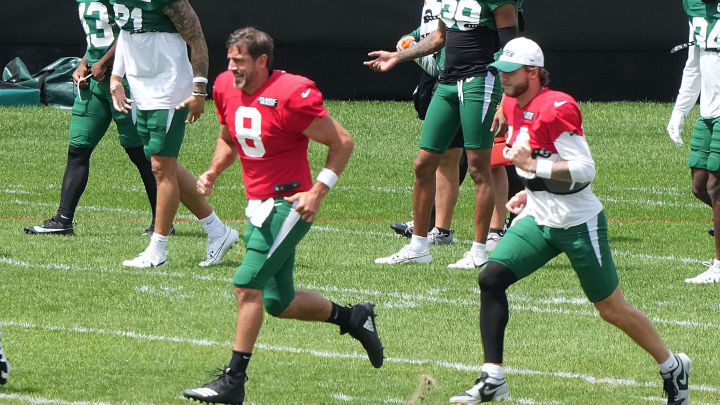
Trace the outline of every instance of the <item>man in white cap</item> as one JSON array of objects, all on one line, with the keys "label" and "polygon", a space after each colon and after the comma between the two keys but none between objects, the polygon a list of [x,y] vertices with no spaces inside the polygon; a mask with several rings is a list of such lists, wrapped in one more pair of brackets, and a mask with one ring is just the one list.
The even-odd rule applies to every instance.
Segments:
[{"label": "man in white cap", "polygon": [[541,49],[534,41],[520,37],[508,42],[500,58],[489,66],[500,71],[505,98],[502,103],[503,112],[508,119],[508,149],[506,156],[513,161],[527,188],[511,199],[507,208],[518,216],[489,258],[488,263],[478,277],[481,294],[480,322],[484,353],[484,362],[481,375],[470,389],[451,398],[450,403],[473,404],[509,398],[509,389],[504,376],[503,357],[504,332],[509,319],[509,311],[506,290],[512,284],[536,271],[553,258],[562,253],[567,255],[588,298],[594,305],[603,319],[621,329],[656,360],[662,377],[669,404],[688,404],[688,377],[691,361],[684,353],[674,354],[669,351],[647,316],[626,301],[620,288],[607,237],[607,222],[602,205],[591,190],[590,183],[595,177],[595,166],[583,131],[581,112],[575,100],[567,94],[548,89],[549,74],[544,68],[544,57]]}]

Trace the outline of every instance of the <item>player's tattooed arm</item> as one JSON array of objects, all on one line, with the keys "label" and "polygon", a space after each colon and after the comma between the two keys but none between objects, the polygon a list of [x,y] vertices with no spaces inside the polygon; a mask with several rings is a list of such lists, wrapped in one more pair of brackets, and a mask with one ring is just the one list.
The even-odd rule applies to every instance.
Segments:
[{"label": "player's tattooed arm", "polygon": [[415,45],[398,52],[397,57],[399,62],[404,62],[435,53],[445,46],[445,24],[440,20],[438,24],[438,29],[431,34],[427,36]]},{"label": "player's tattooed arm", "polygon": [[[171,20],[180,34],[190,47],[191,51],[191,60],[194,76],[207,78],[209,61],[207,44],[204,36],[199,18],[192,7],[187,0],[177,0],[164,7],[163,11]],[[206,83],[194,83],[195,91],[201,93],[206,93]]]}]

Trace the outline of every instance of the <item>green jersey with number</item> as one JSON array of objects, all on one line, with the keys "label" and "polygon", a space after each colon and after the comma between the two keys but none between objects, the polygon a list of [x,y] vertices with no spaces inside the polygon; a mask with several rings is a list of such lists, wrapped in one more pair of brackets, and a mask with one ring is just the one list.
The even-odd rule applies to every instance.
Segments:
[{"label": "green jersey with number", "polygon": [[115,19],[112,7],[109,0],[94,1],[88,0],[77,0],[78,5],[79,17],[86,34],[87,48],[85,56],[90,66],[102,58],[113,45],[119,33],[119,28],[115,23]]},{"label": "green jersey with number", "polygon": [[163,11],[164,7],[178,0],[109,0],[113,5],[117,23],[123,30],[131,32],[165,32],[176,33],[177,29],[171,20]]},{"label": "green jersey with number", "polygon": [[510,4],[517,6],[517,0],[442,0],[442,7],[440,13],[440,17],[446,27],[445,56],[445,65],[438,81],[447,84],[468,78],[483,76],[487,71],[487,65],[494,61],[494,55],[500,48],[494,12],[499,7]]},{"label": "green jersey with number", "polygon": [[683,0],[683,6],[689,20],[690,26],[690,42],[694,45],[704,49],[715,50],[720,50],[720,24],[717,23],[720,18],[720,2],[715,2],[712,4],[707,4],[700,0]]}]

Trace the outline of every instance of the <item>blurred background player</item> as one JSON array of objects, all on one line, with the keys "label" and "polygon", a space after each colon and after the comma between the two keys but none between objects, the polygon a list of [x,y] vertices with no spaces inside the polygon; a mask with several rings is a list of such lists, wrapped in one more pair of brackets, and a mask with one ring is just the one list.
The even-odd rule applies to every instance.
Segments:
[{"label": "blurred background player", "polygon": [[[199,19],[187,0],[111,0],[115,10],[117,23],[122,29],[118,41],[110,87],[115,108],[124,113],[131,111],[144,146],[145,155],[151,162],[158,190],[155,228],[148,247],[138,257],[123,262],[123,266],[139,268],[161,266],[167,263],[166,245],[180,200],[199,219],[208,236],[206,258],[199,266],[206,266],[218,263],[226,252],[239,240],[238,232],[224,225],[203,196],[196,189],[194,176],[177,162],[184,135],[185,124],[195,122],[203,112],[206,93],[208,58],[207,47]],[[128,98],[121,80],[126,74],[132,98]],[[187,46],[191,48],[191,60],[188,60]]]},{"label": "blurred background player", "polygon": [[570,95],[548,89],[549,74],[544,68],[544,53],[534,41],[521,37],[508,42],[499,60],[489,66],[500,71],[505,96],[502,105],[510,129],[508,159],[512,160],[527,188],[512,198],[507,207],[519,215],[491,255],[487,264],[478,277],[481,294],[480,321],[484,360],[480,376],[468,390],[450,398],[451,403],[472,404],[509,398],[509,388],[504,375],[503,357],[505,332],[509,318],[509,308],[506,291],[509,286],[532,274],[561,253],[566,254],[588,299],[593,303],[602,319],[619,328],[655,359],[664,382],[663,386],[669,405],[687,405],[689,396],[688,381],[691,365],[690,359],[682,353],[676,355],[669,351],[648,317],[626,301],[620,287],[608,239],[607,220],[602,205],[589,186],[597,173],[583,129],[580,107]]},{"label": "blurred background player", "polygon": [[700,117],[694,126],[690,143],[690,154],[688,162],[692,177],[692,192],[700,200],[713,209],[713,224],[712,233],[715,243],[715,257],[708,269],[696,277],[685,279],[687,283],[699,284],[720,282],[720,52],[720,26],[717,22],[720,18],[720,6],[718,0],[684,0],[683,4],[690,26],[690,41],[692,45],[688,49],[688,57],[683,73],[682,81],[667,129],[670,138],[679,146],[683,145],[681,134],[685,119],[700,96]]},{"label": "blurred background player", "polygon": [[115,110],[112,106],[112,100],[110,92],[108,68],[112,66],[119,29],[115,22],[114,12],[109,0],[92,1],[88,0],[77,0],[80,20],[86,33],[87,50],[72,77],[79,89],[72,111],[67,162],[62,184],[59,207],[55,216],[45,221],[42,225],[24,227],[25,232],[31,234],[57,234],[74,235],[73,219],[79,201],[88,183],[90,159],[92,152],[107,131],[111,121],[115,121],[119,134],[119,140],[130,159],[138,169],[146,191],[152,212],[152,223],[141,235],[150,236],[154,230],[157,187],[150,163],[145,157],[143,150],[143,144],[130,117]]},{"label": "blurred background player", "polygon": [[503,133],[504,117],[495,110],[501,97],[499,82],[486,66],[493,61],[494,55],[502,46],[517,35],[517,0],[496,0],[474,1],[443,0],[437,29],[413,47],[397,52],[376,51],[369,54],[373,59],[364,63],[373,70],[384,72],[403,62],[434,53],[445,47],[445,65],[440,75],[438,86],[432,98],[423,128],[418,154],[415,163],[415,176],[413,202],[414,230],[410,243],[391,256],[375,259],[378,264],[432,263],[426,232],[435,191],[435,172],[444,153],[458,129],[462,127],[470,175],[475,183],[475,201],[474,234],[472,247],[462,258],[447,267],[470,269],[482,266],[487,262],[486,242],[494,204],[494,190],[490,160],[493,143],[493,126]]},{"label": "blurred background player", "polygon": [[[197,187],[204,195],[209,195],[218,176],[240,156],[244,185],[249,202],[245,213],[250,219],[245,236],[247,252],[233,279],[237,304],[236,334],[231,360],[217,379],[184,392],[185,397],[207,403],[243,404],[245,393],[246,372],[256,340],[262,326],[263,308],[270,314],[282,318],[327,322],[339,325],[341,334],[347,333],[360,341],[375,368],[383,365],[383,348],[375,324],[374,305],[365,301],[350,308],[341,306],[316,293],[307,290],[295,291],[293,277],[296,246],[309,230],[323,200],[345,167],[354,147],[350,134],[332,118],[324,107],[322,94],[310,79],[272,69],[274,44],[269,34],[248,27],[234,31],[227,40],[229,67],[215,81],[213,93],[221,126],[210,168],[198,178]],[[313,184],[307,153],[310,139],[328,147],[326,163]]]}]

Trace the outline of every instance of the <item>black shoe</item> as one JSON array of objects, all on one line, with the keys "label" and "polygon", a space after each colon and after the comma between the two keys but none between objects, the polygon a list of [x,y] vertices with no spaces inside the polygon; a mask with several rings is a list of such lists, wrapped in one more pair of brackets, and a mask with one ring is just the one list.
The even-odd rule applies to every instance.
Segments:
[{"label": "black shoe", "polygon": [[4,354],[1,346],[0,348],[0,385],[3,385],[7,383],[9,376],[10,369],[10,365],[7,358]]},{"label": "black shoe", "polygon": [[396,233],[408,238],[411,238],[413,233],[413,221],[407,221],[409,222],[391,223],[390,225],[391,229],[395,231]]},{"label": "black shoe", "polygon": [[225,367],[224,370],[217,370],[221,373],[217,375],[217,379],[204,384],[200,387],[186,390],[183,392],[184,397],[206,403],[216,403],[236,405],[242,405],[244,400],[245,393],[244,386],[247,377],[245,373],[233,373],[229,367]]},{"label": "black shoe", "polygon": [[709,235],[714,237],[714,227],[710,227],[708,230],[708,233]]},{"label": "black shoe", "polygon": [[[153,223],[139,235],[142,237],[151,237],[154,232],[155,228],[155,224]],[[170,230],[169,235],[174,235],[175,233],[174,225],[171,225],[171,229]]]},{"label": "black shoe", "polygon": [[371,362],[375,368],[380,368],[383,364],[383,346],[378,334],[375,322],[374,304],[367,302],[362,302],[352,307],[352,311],[349,322],[349,327],[346,329],[341,328],[341,334],[349,333],[353,337],[358,340],[366,351]]},{"label": "black shoe", "polygon": [[51,234],[70,235],[74,235],[74,231],[72,222],[64,221],[57,216],[56,216],[44,221],[43,225],[37,226],[26,226],[24,229],[25,233],[32,234]]}]

